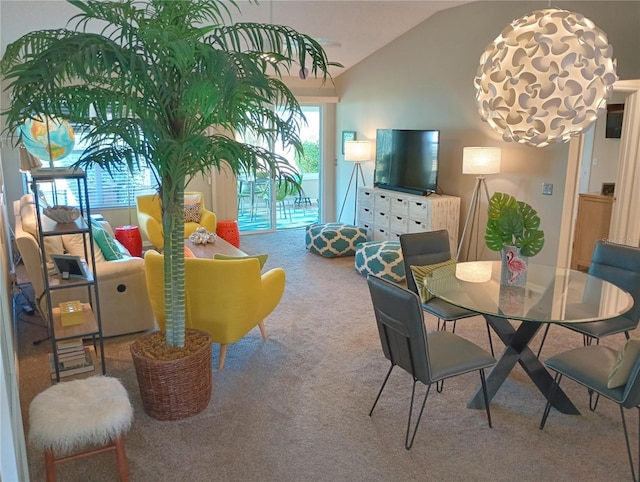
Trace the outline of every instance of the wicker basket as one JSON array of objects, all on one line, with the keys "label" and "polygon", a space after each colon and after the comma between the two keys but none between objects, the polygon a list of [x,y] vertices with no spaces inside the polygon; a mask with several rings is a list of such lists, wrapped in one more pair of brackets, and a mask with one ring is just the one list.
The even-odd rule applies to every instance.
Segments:
[{"label": "wicker basket", "polygon": [[187,344],[191,333],[207,337],[208,342],[196,351],[188,356],[174,360],[155,360],[143,355],[142,349],[146,338],[156,336],[164,337],[164,333],[154,332],[135,341],[130,348],[136,372],[144,409],[147,414],[156,420],[177,420],[193,416],[206,408],[210,400],[212,384],[212,349],[209,335],[204,332],[197,330],[187,329]]}]

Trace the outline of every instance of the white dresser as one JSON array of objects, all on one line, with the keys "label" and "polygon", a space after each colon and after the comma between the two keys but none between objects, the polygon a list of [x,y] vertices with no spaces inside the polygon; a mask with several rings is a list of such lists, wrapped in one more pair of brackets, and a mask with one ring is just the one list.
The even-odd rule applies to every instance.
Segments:
[{"label": "white dresser", "polygon": [[359,190],[358,197],[357,220],[358,226],[367,229],[368,240],[398,240],[401,234],[447,229],[453,257],[457,251],[460,202],[460,197],[433,194],[428,197],[369,187],[364,187]]}]

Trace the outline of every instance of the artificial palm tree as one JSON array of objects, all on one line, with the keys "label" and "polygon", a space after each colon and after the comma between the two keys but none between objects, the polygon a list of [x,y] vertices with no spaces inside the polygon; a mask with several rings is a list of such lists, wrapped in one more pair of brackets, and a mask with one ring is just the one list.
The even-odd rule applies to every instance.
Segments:
[{"label": "artificial palm tree", "polygon": [[[165,253],[166,336],[168,345],[183,347],[185,334],[183,225],[184,187],[194,175],[226,165],[235,173],[266,169],[279,178],[295,183],[294,171],[285,158],[260,147],[235,140],[233,135],[252,132],[254,138],[271,142],[275,139],[300,151],[299,126],[304,120],[299,104],[281,79],[292,68],[326,80],[330,65],[323,49],[315,40],[286,26],[258,23],[232,23],[228,6],[238,9],[234,1],[210,0],[85,1],[66,0],[80,10],[65,29],[44,30],[28,33],[8,46],[0,66],[12,95],[10,105],[4,112],[8,131],[16,135],[25,119],[49,116],[64,118],[82,130],[89,144],[76,165],[85,168],[95,164],[107,170],[134,169],[146,163],[154,168],[160,187]],[[284,107],[285,117],[274,113],[273,105]]]}]

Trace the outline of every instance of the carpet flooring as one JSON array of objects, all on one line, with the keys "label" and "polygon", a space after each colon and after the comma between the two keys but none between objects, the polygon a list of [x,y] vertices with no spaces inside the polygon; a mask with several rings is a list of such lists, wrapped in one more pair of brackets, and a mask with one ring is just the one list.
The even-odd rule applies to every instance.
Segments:
[{"label": "carpet flooring", "polygon": [[[203,413],[182,421],[162,422],[149,418],[143,411],[129,349],[137,334],[105,340],[108,375],[122,379],[136,411],[133,425],[125,440],[132,481],[150,482],[227,480],[233,481],[623,481],[631,478],[617,405],[602,399],[596,412],[589,411],[587,391],[566,380],[562,386],[583,415],[567,416],[553,410],[543,432],[538,428],[545,400],[519,366],[513,371],[492,402],[493,430],[488,427],[484,410],[466,409],[466,404],[480,382],[476,372],[445,381],[443,393],[431,392],[412,451],[405,451],[403,441],[412,382],[408,374],[395,369],[372,417],[367,415],[388,368],[380,346],[365,278],[353,271],[353,257],[326,259],[305,251],[303,229],[243,237],[241,248],[250,254],[270,253],[266,268],[284,266],[288,282],[280,306],[264,321],[270,337],[263,341],[257,328],[228,349],[224,371],[214,370],[213,397]],[[50,385],[47,363],[48,343],[31,344],[47,332],[36,324],[38,318],[23,316],[19,326],[19,374],[25,427],[28,431],[28,406],[32,398]],[[116,481],[115,455],[109,453],[64,464],[58,470],[59,481]],[[541,358],[582,344],[581,336],[559,327],[552,327]],[[484,319],[476,317],[458,323],[457,334],[489,349]],[[28,447],[31,481],[44,481],[44,455]],[[638,434],[637,416],[629,412],[631,434]],[[604,342],[619,347],[625,340],[621,335]],[[427,329],[435,329],[436,319],[426,318]],[[214,368],[217,364],[218,346],[214,346]],[[532,343],[537,350],[539,335]]]}]

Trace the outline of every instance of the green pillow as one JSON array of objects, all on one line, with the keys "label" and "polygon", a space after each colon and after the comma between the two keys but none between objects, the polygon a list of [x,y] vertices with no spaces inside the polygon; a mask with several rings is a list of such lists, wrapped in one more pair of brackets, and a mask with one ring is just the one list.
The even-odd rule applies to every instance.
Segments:
[{"label": "green pillow", "polygon": [[607,387],[610,388],[614,388],[622,386],[627,383],[633,367],[640,354],[640,340],[634,339],[630,339],[620,351],[617,359],[610,373],[609,372]]},{"label": "green pillow", "polygon": [[124,256],[118,247],[115,240],[107,230],[99,223],[91,218],[91,225],[93,237],[104,257],[108,261],[123,259]]},{"label": "green pillow", "polygon": [[215,253],[213,259],[226,260],[245,259],[250,258],[254,258],[259,260],[261,270],[264,266],[268,258],[268,254],[263,254],[251,256],[231,256]]},{"label": "green pillow", "polygon": [[416,284],[419,292],[422,303],[426,303],[434,297],[428,290],[427,286],[428,284],[428,280],[433,277],[433,271],[437,269],[450,266],[450,269],[444,270],[448,273],[452,273],[455,272],[456,261],[452,259],[443,262],[429,265],[419,266],[410,266]]}]

